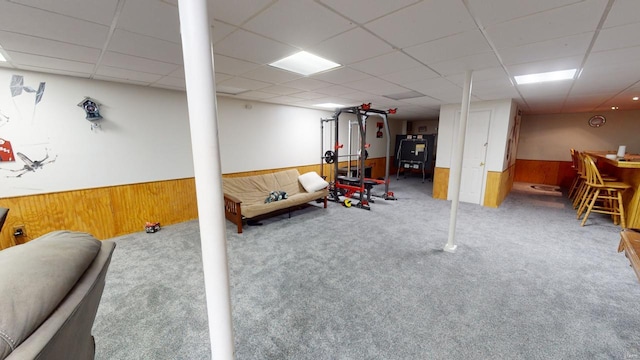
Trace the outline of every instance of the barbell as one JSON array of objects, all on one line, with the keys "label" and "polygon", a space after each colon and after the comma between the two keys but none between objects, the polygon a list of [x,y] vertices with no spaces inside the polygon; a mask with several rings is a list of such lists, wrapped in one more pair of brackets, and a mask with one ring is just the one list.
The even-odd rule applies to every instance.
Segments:
[{"label": "barbell", "polygon": [[[360,154],[344,155],[337,155],[334,151],[330,150],[328,150],[324,153],[323,160],[328,164],[332,164],[336,161],[338,157],[346,157],[351,156],[356,157],[360,157]],[[367,150],[365,148],[365,160],[368,159],[369,154]]]}]

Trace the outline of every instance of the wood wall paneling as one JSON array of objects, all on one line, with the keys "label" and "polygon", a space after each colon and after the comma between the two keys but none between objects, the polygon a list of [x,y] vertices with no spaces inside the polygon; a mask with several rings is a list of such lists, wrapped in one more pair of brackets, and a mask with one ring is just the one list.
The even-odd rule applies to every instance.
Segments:
[{"label": "wood wall paneling", "polygon": [[515,174],[514,181],[521,182],[569,187],[574,178],[575,173],[571,167],[572,163],[569,161],[550,161],[517,159],[515,166]]},{"label": "wood wall paneling", "polygon": [[502,172],[493,172],[491,171],[487,172],[487,178],[485,190],[484,206],[497,208],[506,198],[513,187],[514,175],[515,173],[514,166],[513,166]]},{"label": "wood wall paneling", "polygon": [[448,196],[448,185],[450,170],[449,168],[436,167],[434,170],[433,189],[433,197],[437,199],[441,199],[446,200]]},{"label": "wood wall paneling", "polygon": [[13,226],[25,225],[27,235],[24,239],[28,241],[55,230],[67,230],[87,232],[99,239],[104,239],[144,230],[145,221],[158,221],[164,226],[197,218],[195,183],[193,178],[182,179],[72,191],[0,199],[0,206],[10,208],[9,216],[0,237],[0,249],[16,245],[12,235]]}]

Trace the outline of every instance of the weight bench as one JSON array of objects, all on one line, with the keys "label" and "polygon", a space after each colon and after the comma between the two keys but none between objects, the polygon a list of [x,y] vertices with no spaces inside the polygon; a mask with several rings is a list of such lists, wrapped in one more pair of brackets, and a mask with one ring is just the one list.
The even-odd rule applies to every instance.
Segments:
[{"label": "weight bench", "polygon": [[[355,192],[360,190],[360,178],[356,177],[341,176],[337,176],[337,180],[339,184],[347,185],[349,187],[343,187],[348,190],[346,197],[351,197]],[[366,197],[366,202],[373,202],[371,199],[371,190],[374,186],[380,183],[376,180],[364,178],[364,185]]]}]

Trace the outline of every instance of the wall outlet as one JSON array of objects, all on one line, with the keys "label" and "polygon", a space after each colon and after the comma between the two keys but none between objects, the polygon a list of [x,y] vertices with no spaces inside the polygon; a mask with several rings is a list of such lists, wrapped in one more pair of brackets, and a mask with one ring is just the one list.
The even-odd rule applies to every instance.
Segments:
[{"label": "wall outlet", "polygon": [[24,225],[18,225],[13,227],[13,236],[16,238],[26,236],[26,230]]}]

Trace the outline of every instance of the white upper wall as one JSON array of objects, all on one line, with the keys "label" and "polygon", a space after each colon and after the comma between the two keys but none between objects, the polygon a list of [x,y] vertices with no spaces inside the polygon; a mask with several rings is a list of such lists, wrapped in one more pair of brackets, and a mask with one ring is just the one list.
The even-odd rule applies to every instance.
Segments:
[{"label": "white upper wall", "polygon": [[[0,197],[7,197],[183,178],[194,176],[186,96],[185,92],[0,68],[0,138],[11,142],[16,162],[0,162]],[[222,172],[227,173],[318,164],[324,151],[332,149],[329,126],[326,131],[325,143],[321,146],[320,118],[332,117],[333,111],[324,111],[218,97],[218,116]],[[383,120],[377,116],[370,116],[367,122],[367,143],[371,145],[368,151],[370,157],[384,157],[386,153],[386,137],[376,138],[376,123]],[[44,95],[38,105],[34,106],[35,94],[25,92],[15,97],[11,97],[10,82],[13,74],[24,76],[24,85],[37,89],[41,81],[46,83]],[[101,128],[93,131],[82,107],[77,106],[87,95],[101,104]],[[14,177],[26,164],[16,156],[19,151],[32,160],[42,160],[48,152],[49,160],[56,160],[33,172],[28,172],[20,177]],[[340,143],[345,144],[339,154],[347,154],[348,119],[355,119],[350,113],[340,116]],[[389,120],[392,141],[401,128],[403,122],[394,120],[392,115]],[[357,153],[357,143],[352,147]]]},{"label": "white upper wall", "polygon": [[[0,69],[0,111],[9,117],[9,122],[0,117],[0,138],[10,141],[16,158],[16,162],[0,162],[0,197],[24,195],[189,177],[193,176],[193,171],[190,138],[184,93],[175,91],[8,69]],[[40,82],[46,82],[46,87],[41,102],[35,107],[35,94],[27,92],[11,97],[10,84],[13,74],[24,76],[24,85],[37,89]],[[77,106],[87,95],[101,104],[100,109],[104,119],[98,121],[102,129],[92,130],[90,122],[86,120],[84,110]],[[20,173],[9,171],[22,169],[26,164],[17,156],[18,151],[34,161],[42,160],[48,152],[49,160],[56,160],[33,172],[26,172],[20,177],[13,177]]]},{"label": "white upper wall", "polygon": [[[510,127],[514,120],[515,106],[514,102],[510,99],[503,100],[476,102],[471,102],[469,112],[482,111],[491,111],[491,121],[489,131],[485,170],[501,172],[505,170],[511,161],[511,159],[507,160],[507,151]],[[436,167],[450,168],[453,154],[454,145],[457,138],[458,126],[459,117],[455,115],[460,112],[461,104],[450,104],[441,106],[438,133],[438,148],[436,162]]]}]

